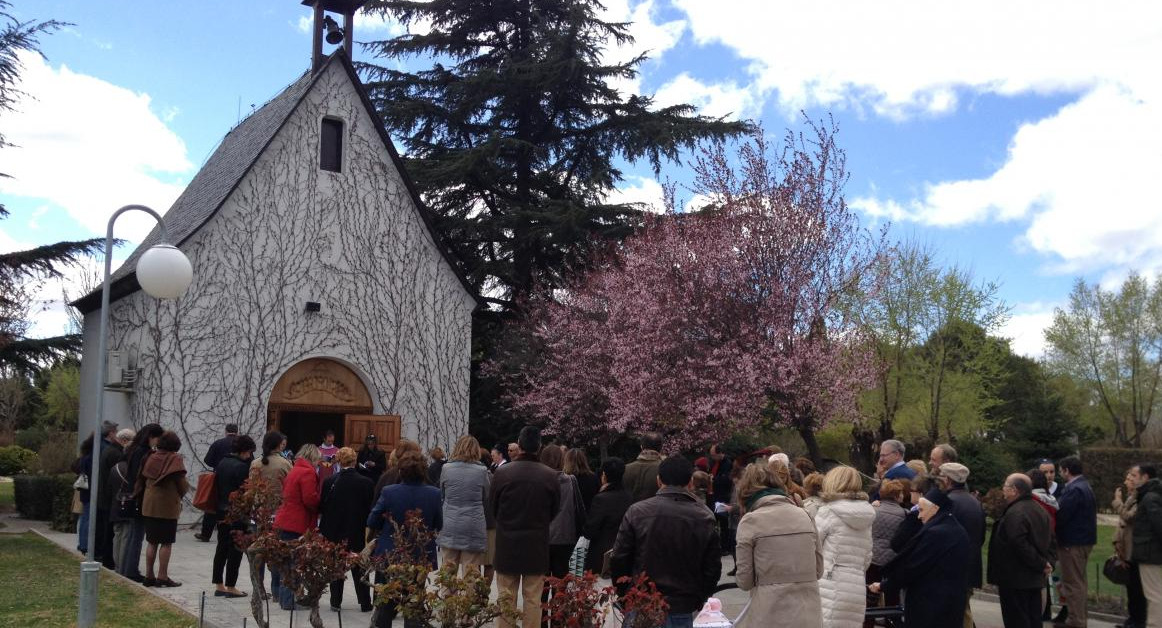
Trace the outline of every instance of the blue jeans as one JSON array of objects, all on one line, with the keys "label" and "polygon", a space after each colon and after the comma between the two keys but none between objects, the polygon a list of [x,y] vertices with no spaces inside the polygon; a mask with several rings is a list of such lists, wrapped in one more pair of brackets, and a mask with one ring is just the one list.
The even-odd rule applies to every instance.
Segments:
[{"label": "blue jeans", "polygon": [[[284,610],[291,610],[295,605],[295,594],[298,587],[284,586],[281,585],[281,576],[277,573],[273,573],[272,578],[272,595],[275,588],[278,591],[280,607]],[[295,540],[301,537],[301,534],[279,530],[278,535],[279,539],[285,541]],[[276,585],[276,578],[279,580]]]},{"label": "blue jeans", "polygon": [[82,500],[82,506],[83,510],[78,519],[78,543],[77,548],[81,553],[86,554],[88,546],[87,539],[88,532],[89,512],[90,503],[89,500]]}]

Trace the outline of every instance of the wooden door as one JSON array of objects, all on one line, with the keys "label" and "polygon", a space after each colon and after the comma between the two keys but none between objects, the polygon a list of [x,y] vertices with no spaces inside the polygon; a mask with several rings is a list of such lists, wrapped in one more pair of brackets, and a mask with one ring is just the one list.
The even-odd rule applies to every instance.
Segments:
[{"label": "wooden door", "polygon": [[386,452],[390,452],[398,445],[401,435],[401,417],[396,415],[349,414],[345,416],[345,428],[344,433],[346,445],[357,450],[361,450],[368,434],[375,434],[380,448]]}]

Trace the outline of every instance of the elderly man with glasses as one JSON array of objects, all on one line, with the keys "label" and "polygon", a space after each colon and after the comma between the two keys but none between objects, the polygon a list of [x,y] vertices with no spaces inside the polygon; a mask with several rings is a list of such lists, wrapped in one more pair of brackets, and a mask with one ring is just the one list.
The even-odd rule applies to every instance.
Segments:
[{"label": "elderly man with glasses", "polygon": [[1041,592],[1052,569],[1052,534],[1048,514],[1032,499],[1032,481],[1025,474],[1012,474],[1006,480],[1002,490],[1007,506],[994,525],[989,547],[988,564],[988,582],[998,586],[1003,622],[1006,628],[1041,627]]},{"label": "elderly man with glasses", "polygon": [[888,480],[897,479],[912,480],[916,475],[915,471],[906,466],[905,461],[906,448],[904,444],[897,440],[884,440],[880,446],[879,467],[883,474],[883,479]]}]

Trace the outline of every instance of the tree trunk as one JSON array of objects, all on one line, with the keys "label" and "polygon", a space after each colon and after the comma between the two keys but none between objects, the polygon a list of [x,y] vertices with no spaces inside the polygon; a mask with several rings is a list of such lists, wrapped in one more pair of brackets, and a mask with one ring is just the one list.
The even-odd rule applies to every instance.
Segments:
[{"label": "tree trunk", "polygon": [[814,430],[810,425],[797,427],[797,429],[805,444],[808,450],[808,456],[818,469],[822,463],[822,458],[821,453]]},{"label": "tree trunk", "polygon": [[871,475],[875,469],[876,455],[875,449],[876,437],[875,431],[857,424],[852,426],[852,443],[850,449],[850,461],[854,467],[866,474]]}]

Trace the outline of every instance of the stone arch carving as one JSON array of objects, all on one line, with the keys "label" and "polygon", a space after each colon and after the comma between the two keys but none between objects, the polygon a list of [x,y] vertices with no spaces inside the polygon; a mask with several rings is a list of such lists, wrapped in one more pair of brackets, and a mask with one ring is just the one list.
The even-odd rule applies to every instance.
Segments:
[{"label": "stone arch carving", "polygon": [[326,358],[311,358],[296,364],[280,377],[272,390],[269,405],[272,420],[279,410],[298,409],[326,409],[349,413],[371,413],[373,404],[370,393],[360,377],[351,369],[337,361]]}]

